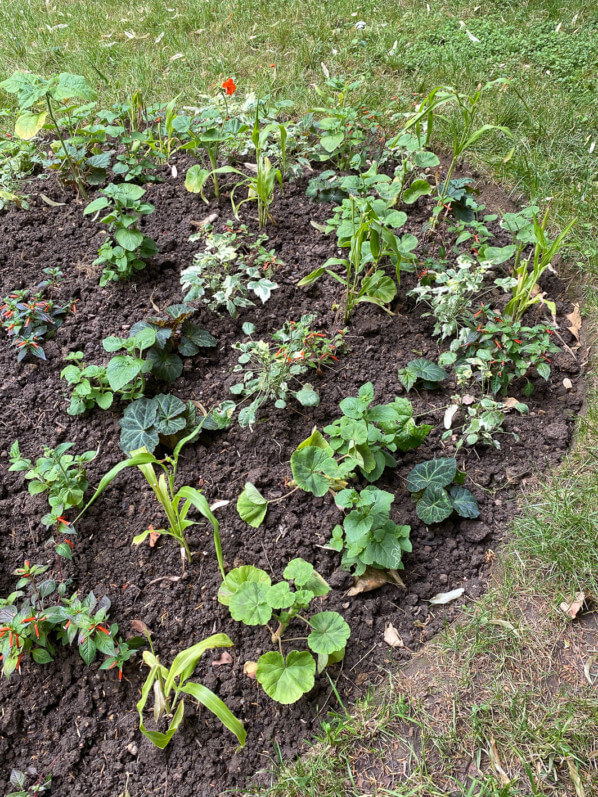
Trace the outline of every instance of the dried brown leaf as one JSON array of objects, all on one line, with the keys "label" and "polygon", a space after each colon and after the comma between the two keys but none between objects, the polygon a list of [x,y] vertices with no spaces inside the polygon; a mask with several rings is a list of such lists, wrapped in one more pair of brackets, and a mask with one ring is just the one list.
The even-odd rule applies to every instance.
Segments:
[{"label": "dried brown leaf", "polygon": [[367,567],[363,575],[354,578],[353,586],[349,589],[347,594],[350,598],[361,593],[371,591],[380,587],[387,583],[392,583],[401,588],[406,588],[396,570],[388,570],[388,571]]},{"label": "dried brown leaf", "polygon": [[570,322],[570,326],[568,326],[568,329],[575,338],[577,342],[577,346],[579,346],[580,340],[580,333],[582,321],[581,316],[580,310],[578,305],[574,305],[573,311],[565,317]]},{"label": "dried brown leaf", "polygon": [[559,605],[562,612],[574,620],[585,602],[585,592],[580,592],[574,597],[566,597],[568,598]]},{"label": "dried brown leaf", "polygon": [[136,619],[131,622],[131,627],[133,630],[143,634],[147,634],[151,635],[152,633],[150,628],[141,620]]},{"label": "dried brown leaf", "polygon": [[243,671],[245,675],[252,679],[256,679],[257,666],[257,662],[252,661],[248,661],[244,663]]},{"label": "dried brown leaf", "polygon": [[219,658],[212,661],[212,667],[216,667],[224,665],[229,665],[233,663],[233,659],[231,655],[228,651],[223,651]]},{"label": "dried brown leaf", "polygon": [[391,623],[387,623],[385,627],[384,636],[384,641],[390,646],[394,648],[401,648],[405,646],[395,627]]}]

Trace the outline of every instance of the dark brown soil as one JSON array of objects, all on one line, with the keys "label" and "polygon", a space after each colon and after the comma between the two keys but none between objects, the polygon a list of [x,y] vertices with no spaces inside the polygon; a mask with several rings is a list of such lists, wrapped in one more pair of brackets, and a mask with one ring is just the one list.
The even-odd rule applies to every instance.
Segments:
[{"label": "dark brown soil", "polygon": [[[566,350],[556,357],[550,386],[538,378],[527,416],[507,417],[506,428],[520,436],[502,435],[500,452],[489,448],[459,452],[459,461],[482,508],[480,521],[450,521],[428,529],[417,519],[403,480],[413,464],[433,456],[451,455],[453,448],[441,442],[443,409],[455,389],[451,384],[436,393],[410,393],[415,409],[436,425],[423,447],[404,456],[395,472],[387,472],[379,485],[396,493],[393,519],[412,525],[413,553],[405,558],[405,591],[391,585],[351,599],[346,594],[351,578],[339,568],[340,556],[322,548],[340,517],[330,495],[320,499],[300,492],[272,507],[262,528],[254,531],[238,518],[234,502],[247,479],[270,498],[284,494],[291,452],[313,429],[338,417],[338,402],[372,380],[379,404],[402,392],[396,371],[416,356],[438,357],[430,323],[405,295],[415,278],[406,276],[391,318],[372,306],[360,307],[349,325],[349,351],[332,370],[312,380],[322,396],[318,409],[265,410],[253,432],[234,426],[227,432],[207,435],[185,450],[178,483],[202,487],[209,499],[232,502],[218,511],[227,566],[250,562],[280,577],[286,561],[299,555],[312,562],[334,588],[321,607],[341,611],[353,630],[344,664],[330,670],[343,701],[350,702],[390,664],[405,659],[456,615],[462,602],[434,608],[427,602],[434,594],[463,586],[471,599],[482,594],[494,552],[515,512],[518,485],[560,460],[569,445],[574,419],[584,400],[578,360]],[[275,705],[243,672],[243,664],[269,649],[264,631],[235,623],[215,598],[220,581],[209,528],[202,523],[189,534],[195,557],[184,579],[174,580],[181,573],[177,546],[166,537],[153,547],[132,548],[131,539],[150,524],[162,525],[161,511],[140,472],[124,472],[79,524],[75,558],[66,568],[75,589],[110,595],[112,616],[125,636],[132,635],[131,622],[141,618],[153,631],[157,655],[169,664],[178,651],[219,630],[230,635],[235,644],[233,664],[214,666],[219,653],[205,655],[196,677],[221,696],[248,727],[247,746],[236,752],[234,738],[206,710],[187,705],[185,723],[164,752],[157,749],[139,732],[135,706],[147,672],[139,656],[126,666],[124,678],[84,665],[76,652],[64,650],[55,662],[42,666],[24,660],[21,673],[0,684],[0,792],[8,789],[9,771],[34,766],[40,774],[52,772],[54,794],[112,797],[124,791],[127,774],[130,794],[213,795],[244,788],[248,778],[269,765],[278,747],[284,757],[294,756],[335,700],[327,675],[320,676],[312,693],[291,707]],[[124,456],[118,445],[120,408],[71,418],[60,373],[66,353],[82,349],[88,362],[107,362],[101,338],[123,332],[159,307],[182,300],[179,276],[200,244],[187,242],[196,222],[214,210],[183,189],[184,167],[179,177],[148,188],[147,198],[157,207],[144,228],[157,242],[161,253],[132,283],[98,288],[98,271],[91,264],[104,237],[97,223],[82,215],[83,206],[47,182],[40,190],[64,206],[48,207],[33,188],[30,212],[11,211],[0,217],[0,297],[15,288],[37,285],[44,267],[59,266],[66,274],[59,296],[80,298],[78,316],[69,318],[46,347],[48,362],[17,364],[3,337],[0,341],[0,426],[2,433],[0,468],[0,595],[14,590],[13,570],[24,561],[53,562],[40,519],[46,500],[29,496],[21,474],[8,472],[7,450],[17,437],[24,455],[35,459],[43,446],[73,440],[80,452],[96,446],[101,452],[89,469],[90,485]],[[289,185],[272,208],[278,225],[269,227],[270,242],[286,265],[275,277],[281,286],[266,305],[245,311],[236,322],[201,308],[199,322],[219,339],[214,351],[188,361],[172,392],[208,406],[228,397],[236,356],[230,344],[242,338],[241,322],[252,319],[263,337],[305,312],[318,312],[320,329],[334,331],[335,283],[323,280],[308,290],[295,288],[298,279],[335,253],[334,240],[315,231],[310,220],[325,221],[331,208],[305,201],[305,179]],[[563,316],[572,310],[560,281],[553,276],[546,287],[558,300],[562,339],[574,345]],[[406,647],[392,650],[382,639],[386,622],[394,624]],[[430,211],[422,204],[410,213],[414,232]],[[231,217],[227,201],[222,199],[217,226]],[[570,393],[561,386],[564,376],[574,381]]]}]

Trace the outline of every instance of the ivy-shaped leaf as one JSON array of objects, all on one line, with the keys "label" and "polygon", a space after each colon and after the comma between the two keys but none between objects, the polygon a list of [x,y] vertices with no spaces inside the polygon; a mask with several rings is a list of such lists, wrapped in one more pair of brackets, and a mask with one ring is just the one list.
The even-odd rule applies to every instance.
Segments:
[{"label": "ivy-shaped leaf", "polygon": [[455,458],[439,458],[420,463],[413,468],[407,477],[406,484],[407,488],[412,494],[424,490],[431,485],[440,487],[444,487],[451,483],[455,477],[457,470],[457,464]]},{"label": "ivy-shaped leaf", "polygon": [[470,491],[460,486],[453,486],[450,490],[450,497],[455,511],[462,517],[474,519],[478,517],[480,513],[479,506],[476,499]]},{"label": "ivy-shaped leaf", "polygon": [[430,484],[424,491],[421,497],[416,504],[416,512],[419,518],[427,525],[441,522],[449,517],[453,511],[453,505],[448,493],[444,488],[434,484]]}]

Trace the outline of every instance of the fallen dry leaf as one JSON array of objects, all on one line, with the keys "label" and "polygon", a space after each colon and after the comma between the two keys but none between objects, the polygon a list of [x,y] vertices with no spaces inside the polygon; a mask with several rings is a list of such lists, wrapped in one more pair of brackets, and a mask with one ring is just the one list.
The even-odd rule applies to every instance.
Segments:
[{"label": "fallen dry leaf", "polygon": [[448,430],[451,428],[452,423],[453,419],[459,408],[459,405],[453,404],[448,407],[445,412],[444,417],[444,428]]},{"label": "fallen dry leaf", "polygon": [[363,575],[354,578],[353,585],[349,590],[347,596],[352,597],[361,593],[371,591],[380,587],[387,583],[392,583],[401,588],[406,588],[396,570],[388,570],[388,571],[367,567]]},{"label": "fallen dry leaf", "polygon": [[566,316],[567,320],[570,322],[570,326],[568,326],[568,329],[576,339],[578,348],[580,341],[580,333],[582,321],[581,316],[580,310],[578,305],[574,305],[574,308],[572,312]]},{"label": "fallen dry leaf", "polygon": [[575,619],[581,608],[585,600],[585,592],[580,592],[573,598],[568,597],[568,598],[560,604],[561,611],[573,619]]},{"label": "fallen dry leaf", "polygon": [[248,661],[244,663],[243,671],[245,675],[252,679],[256,678],[257,667],[257,663],[253,661]]},{"label": "fallen dry leaf", "polygon": [[563,383],[562,383],[566,390],[568,391],[572,390],[573,386],[573,385],[572,381],[568,378],[567,377],[563,379]]},{"label": "fallen dry leaf", "polygon": [[227,651],[223,651],[221,655],[218,659],[212,661],[212,667],[217,667],[219,666],[232,664],[233,660],[232,655]]},{"label": "fallen dry leaf", "polygon": [[584,673],[587,680],[592,687],[598,679],[598,673],[595,675],[592,674],[592,668],[595,663],[598,662],[598,653],[593,653],[586,662],[584,666]]},{"label": "fallen dry leaf", "polygon": [[384,636],[384,641],[390,646],[394,648],[400,647],[398,648],[404,647],[404,644],[395,627],[391,623],[387,623],[385,627]]},{"label": "fallen dry leaf", "polygon": [[463,588],[460,588],[444,593],[439,593],[429,600],[429,604],[439,605],[443,605],[453,601],[457,599],[463,595],[466,589]]},{"label": "fallen dry leaf", "polygon": [[474,396],[467,394],[466,395],[462,397],[461,401],[463,405],[470,405],[474,403],[475,403],[476,399]]},{"label": "fallen dry leaf", "polygon": [[520,403],[519,400],[513,397],[509,397],[504,400],[503,405],[506,409],[511,409],[515,407]]},{"label": "fallen dry leaf", "polygon": [[491,764],[499,778],[502,785],[506,786],[510,783],[510,779],[504,769],[501,762],[496,745],[495,739],[490,739],[490,745],[488,750],[488,754]]},{"label": "fallen dry leaf", "polygon": [[149,545],[152,549],[155,546],[161,534],[159,531],[151,531],[149,535]]},{"label": "fallen dry leaf", "polygon": [[147,634],[151,635],[151,631],[149,627],[141,620],[136,619],[131,622],[131,627],[133,630],[143,634]]}]

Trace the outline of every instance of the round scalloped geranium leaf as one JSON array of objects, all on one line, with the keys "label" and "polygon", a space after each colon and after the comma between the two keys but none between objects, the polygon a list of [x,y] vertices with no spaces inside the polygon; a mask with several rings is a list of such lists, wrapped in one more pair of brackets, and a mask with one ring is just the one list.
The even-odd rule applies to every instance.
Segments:
[{"label": "round scalloped geranium leaf", "polygon": [[268,601],[268,591],[269,587],[262,583],[254,582],[248,582],[241,585],[237,591],[231,596],[229,607],[231,615],[235,620],[240,621],[247,625],[265,625],[270,619],[272,615],[272,608]]},{"label": "round scalloped geranium leaf", "polygon": [[266,693],[274,700],[282,704],[290,704],[295,702],[312,689],[315,681],[316,662],[311,654],[306,651],[291,651],[285,660],[280,653],[273,651],[261,656],[258,661],[256,677]]},{"label": "round scalloped geranium leaf", "polygon": [[312,630],[308,637],[308,646],[315,652],[319,654],[331,654],[344,648],[350,636],[350,627],[338,612],[330,611],[324,611],[310,617],[309,623]]},{"label": "round scalloped geranium leaf", "polygon": [[233,595],[236,594],[243,584],[253,582],[261,584],[269,588],[271,584],[270,576],[263,570],[250,565],[245,565],[233,569],[227,574],[218,591],[218,601],[224,605],[228,606]]}]

